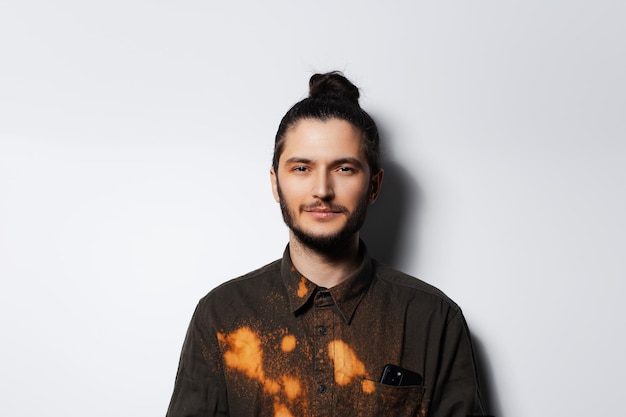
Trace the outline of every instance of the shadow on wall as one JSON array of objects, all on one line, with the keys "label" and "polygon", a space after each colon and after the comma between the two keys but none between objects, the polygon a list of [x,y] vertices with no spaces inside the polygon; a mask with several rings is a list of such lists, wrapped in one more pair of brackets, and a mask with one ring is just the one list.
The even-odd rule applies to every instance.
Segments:
[{"label": "shadow on wall", "polygon": [[[423,199],[420,187],[410,174],[399,165],[391,161],[386,161],[384,165],[385,173],[381,193],[377,201],[368,208],[367,219],[360,234],[367,246],[370,255],[377,260],[401,270],[408,263],[415,264],[419,253],[417,244],[419,240],[415,231],[419,229],[421,207]],[[500,409],[493,383],[492,370],[489,364],[484,346],[478,339],[472,337],[474,352],[480,380],[483,403],[488,415],[501,416]]]},{"label": "shadow on wall", "polygon": [[384,263],[401,269],[405,259],[414,262],[417,255],[416,238],[411,232],[415,230],[411,225],[416,222],[419,214],[420,196],[420,190],[418,185],[402,167],[392,161],[386,161],[384,167],[384,178],[381,192],[377,201],[368,208],[367,220],[361,230],[360,235],[365,242],[371,256]]},{"label": "shadow on wall", "polygon": [[480,384],[483,404],[488,415],[501,417],[502,415],[500,404],[498,400],[493,377],[493,371],[487,359],[485,347],[479,339],[474,336],[471,336],[472,342]]}]

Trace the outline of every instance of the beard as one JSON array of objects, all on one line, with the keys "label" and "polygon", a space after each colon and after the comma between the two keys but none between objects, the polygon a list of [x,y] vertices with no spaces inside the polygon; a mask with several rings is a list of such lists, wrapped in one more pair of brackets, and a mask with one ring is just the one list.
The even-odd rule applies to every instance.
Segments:
[{"label": "beard", "polygon": [[[348,215],[345,225],[339,230],[333,233],[324,235],[315,235],[299,226],[294,219],[295,217],[295,211],[287,203],[283,195],[279,184],[277,182],[277,188],[280,206],[284,222],[302,244],[319,253],[330,254],[334,253],[347,245],[363,225],[366,217],[367,209],[369,202],[368,197],[368,193],[365,193],[358,203],[354,211],[351,214],[345,207],[322,202],[317,203],[306,207],[311,208],[319,206],[329,207],[330,209],[340,211]],[[304,207],[300,206],[298,210],[302,211]]]}]

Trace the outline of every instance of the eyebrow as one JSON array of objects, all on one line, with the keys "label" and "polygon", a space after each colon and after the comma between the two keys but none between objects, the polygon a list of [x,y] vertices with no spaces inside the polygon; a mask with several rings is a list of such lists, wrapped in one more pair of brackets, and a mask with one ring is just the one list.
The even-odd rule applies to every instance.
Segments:
[{"label": "eyebrow", "polygon": [[[341,158],[333,161],[330,165],[334,165],[351,164],[360,168],[363,166],[363,165],[359,159],[351,157],[344,157],[346,158]],[[308,158],[300,157],[291,157],[285,161],[285,164],[290,164],[299,163],[310,164],[314,162],[314,160]]]},{"label": "eyebrow", "polygon": [[311,159],[298,157],[294,157],[287,159],[285,162],[285,164],[297,163],[306,163],[308,164],[313,162]]}]

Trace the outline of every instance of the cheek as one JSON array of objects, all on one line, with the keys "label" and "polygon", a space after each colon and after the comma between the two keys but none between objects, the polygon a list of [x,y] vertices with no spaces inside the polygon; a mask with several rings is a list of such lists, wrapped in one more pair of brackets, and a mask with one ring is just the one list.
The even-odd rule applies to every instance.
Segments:
[{"label": "cheek", "polygon": [[289,203],[296,202],[300,200],[306,196],[306,188],[300,183],[296,183],[288,181],[280,182],[280,194],[285,202]]},{"label": "cheek", "polygon": [[352,200],[361,200],[365,197],[370,196],[371,188],[369,183],[362,181],[357,182],[348,182],[344,184],[342,188],[344,192],[343,194],[348,197]]}]

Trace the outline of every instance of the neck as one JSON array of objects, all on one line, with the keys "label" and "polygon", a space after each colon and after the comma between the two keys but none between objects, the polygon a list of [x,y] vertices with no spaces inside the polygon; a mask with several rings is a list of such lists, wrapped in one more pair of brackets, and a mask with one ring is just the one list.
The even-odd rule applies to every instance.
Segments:
[{"label": "neck", "polygon": [[290,232],[290,242],[289,247],[291,259],[295,268],[309,280],[319,286],[327,288],[331,288],[339,284],[349,277],[360,266],[359,251],[359,237],[357,233],[341,247],[331,253],[323,253],[315,250],[305,245]]}]

